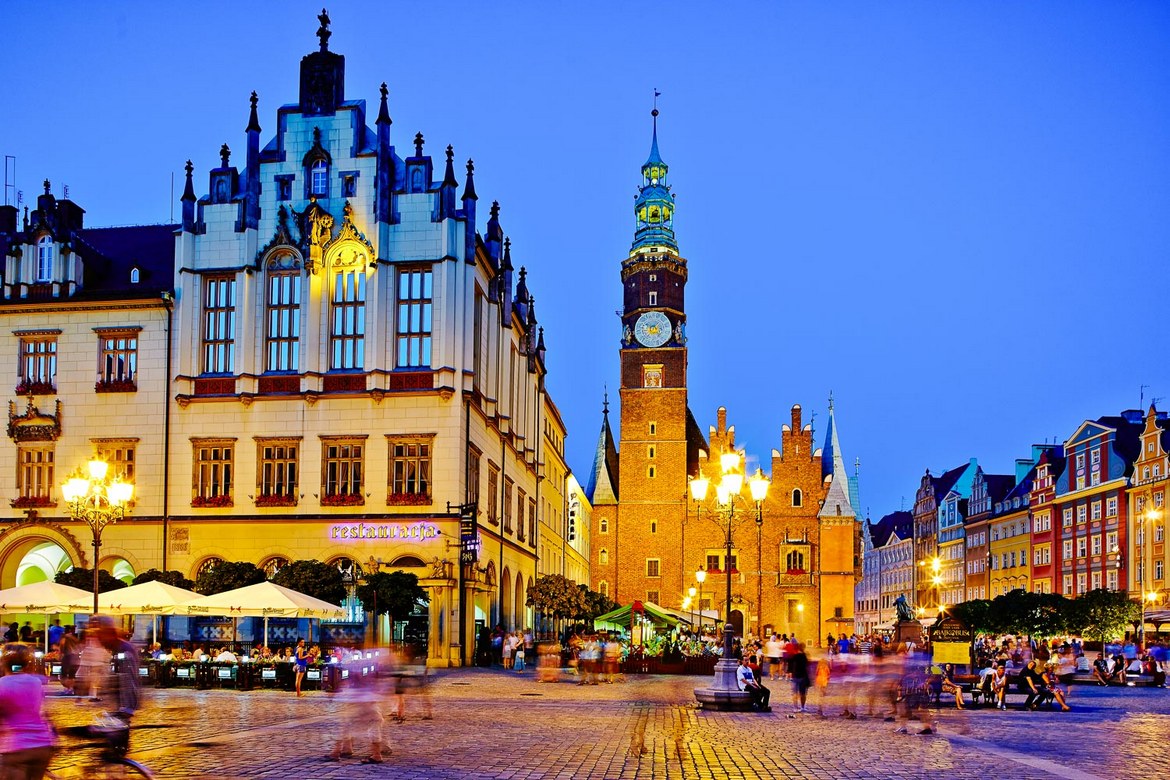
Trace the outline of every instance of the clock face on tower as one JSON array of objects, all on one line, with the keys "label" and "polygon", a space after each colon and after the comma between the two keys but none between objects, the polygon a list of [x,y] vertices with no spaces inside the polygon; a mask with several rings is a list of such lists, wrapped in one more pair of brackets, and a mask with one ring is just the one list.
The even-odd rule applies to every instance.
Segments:
[{"label": "clock face on tower", "polygon": [[669,340],[672,331],[670,322],[666,315],[658,311],[651,311],[641,315],[635,323],[634,334],[640,344],[646,347],[654,348],[662,346]]}]

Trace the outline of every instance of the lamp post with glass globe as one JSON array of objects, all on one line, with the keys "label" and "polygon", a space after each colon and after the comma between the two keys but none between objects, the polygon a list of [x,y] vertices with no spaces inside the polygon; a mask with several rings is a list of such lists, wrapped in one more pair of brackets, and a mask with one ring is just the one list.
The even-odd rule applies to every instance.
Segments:
[{"label": "lamp post with glass globe", "polygon": [[98,613],[101,535],[105,527],[125,517],[126,509],[133,497],[134,485],[116,476],[111,478],[109,474],[109,463],[100,459],[92,459],[87,465],[85,471],[78,470],[62,486],[62,495],[67,503],[70,515],[73,519],[85,522],[91,530],[94,550],[93,569],[93,613]]},{"label": "lamp post with glass globe", "polygon": [[[724,643],[722,658],[716,664],[712,686],[695,690],[696,697],[703,705],[717,708],[742,708],[750,703],[750,696],[745,697],[739,689],[736,674],[738,663],[733,656],[735,632],[732,620],[732,572],[733,536],[736,502],[745,500],[741,493],[745,479],[740,466],[740,453],[731,450],[721,455],[720,462],[723,473],[716,487],[716,505],[712,508],[724,533],[725,550],[724,567],[726,577]],[[758,511],[767,494],[769,482],[758,469],[756,474],[749,482],[751,497]],[[705,501],[711,482],[700,474],[689,483],[694,501]]]}]

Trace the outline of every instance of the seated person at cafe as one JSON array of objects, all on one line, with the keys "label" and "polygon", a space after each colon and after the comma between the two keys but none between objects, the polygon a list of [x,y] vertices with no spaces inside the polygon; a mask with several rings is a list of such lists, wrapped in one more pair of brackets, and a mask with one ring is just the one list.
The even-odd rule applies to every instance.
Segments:
[{"label": "seated person at cafe", "polygon": [[749,665],[747,656],[742,656],[740,664],[737,670],[737,681],[740,690],[750,693],[753,707],[763,711],[767,710],[770,697],[770,691],[759,683]]},{"label": "seated person at cafe", "polygon": [[223,662],[234,663],[238,662],[238,658],[226,645],[214,658],[215,662]]},{"label": "seated person at cafe", "polygon": [[1112,659],[1106,659],[1102,653],[1098,653],[1097,659],[1093,663],[1093,675],[1099,686],[1107,686],[1114,677],[1114,673]]}]

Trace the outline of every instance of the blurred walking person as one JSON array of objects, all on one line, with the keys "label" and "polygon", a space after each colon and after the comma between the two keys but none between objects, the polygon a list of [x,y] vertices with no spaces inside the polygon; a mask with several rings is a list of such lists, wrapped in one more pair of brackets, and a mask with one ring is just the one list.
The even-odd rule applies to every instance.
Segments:
[{"label": "blurred walking person", "polygon": [[56,741],[53,729],[44,715],[44,704],[46,679],[34,663],[32,654],[27,647],[17,647],[4,654],[0,662],[4,677],[0,677],[0,754],[2,758],[2,777],[6,780],[41,780],[52,758]]}]

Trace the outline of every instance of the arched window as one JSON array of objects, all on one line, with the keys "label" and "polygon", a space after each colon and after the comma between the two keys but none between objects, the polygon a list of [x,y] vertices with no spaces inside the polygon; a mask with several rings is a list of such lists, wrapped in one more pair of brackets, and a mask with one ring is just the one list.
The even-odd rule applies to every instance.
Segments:
[{"label": "arched window", "polygon": [[802,492],[798,487],[792,490],[791,498],[792,506],[795,507],[801,507],[803,504],[803,499]]},{"label": "arched window", "polygon": [[130,278],[130,284],[138,284],[140,281],[140,269],[136,267],[131,269]]},{"label": "arched window", "polygon": [[224,562],[224,559],[217,557],[209,557],[200,564],[196,571],[196,581],[201,576],[212,571],[220,564]]},{"label": "arched window", "polygon": [[330,369],[360,369],[364,367],[365,291],[365,268],[360,267],[335,270],[332,297],[331,356]]},{"label": "arched window", "polygon": [[269,263],[266,310],[266,371],[299,371],[299,352],[301,297],[301,281],[300,264],[294,257],[287,255]]},{"label": "arched window", "polygon": [[279,556],[272,556],[262,563],[260,567],[265,573],[266,576],[270,581],[278,571],[289,564],[289,559]]},{"label": "arched window", "polygon": [[327,161],[323,159],[318,159],[312,165],[310,171],[310,194],[317,197],[327,197],[328,193],[328,174],[329,166]]},{"label": "arched window", "polygon": [[599,534],[608,534],[608,519],[604,517],[599,520]]},{"label": "arched window", "polygon": [[598,593],[604,597],[608,598],[608,583],[605,581],[601,581],[598,586]]},{"label": "arched window", "polygon": [[604,566],[609,564],[609,554],[607,549],[602,548],[599,553],[599,564]]},{"label": "arched window", "polygon": [[789,552],[786,557],[786,570],[790,573],[805,571],[805,564],[803,552],[793,550]]},{"label": "arched window", "polygon": [[391,567],[409,567],[418,568],[424,566],[424,562],[416,556],[409,555],[405,555],[397,558],[391,563]]},{"label": "arched window", "polygon": [[40,282],[47,282],[52,280],[53,276],[53,264],[55,249],[53,240],[50,236],[44,236],[37,242],[37,260],[36,277],[35,281]]}]

